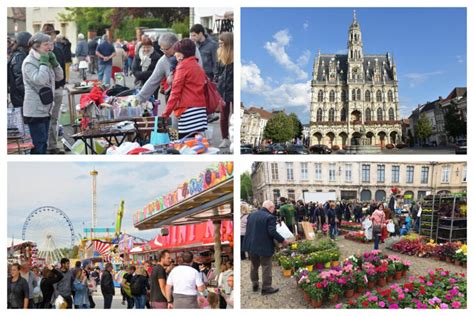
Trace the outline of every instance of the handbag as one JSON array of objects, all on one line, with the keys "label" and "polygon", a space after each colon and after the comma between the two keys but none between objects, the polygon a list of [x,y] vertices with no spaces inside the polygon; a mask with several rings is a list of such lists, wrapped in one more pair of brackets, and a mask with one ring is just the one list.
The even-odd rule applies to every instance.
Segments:
[{"label": "handbag", "polygon": [[378,224],[374,224],[373,227],[373,234],[376,235],[381,234],[382,228],[382,226]]},{"label": "handbag", "polygon": [[158,116],[155,116],[154,129],[151,134],[150,137],[150,144],[155,145],[153,146],[161,145],[165,145],[170,143],[170,138],[168,133],[166,133],[158,132],[157,127],[158,129]]},{"label": "handbag", "polygon": [[51,88],[49,87],[42,87],[39,91],[39,96],[41,101],[43,105],[48,105],[54,102],[54,96]]},{"label": "handbag", "polygon": [[205,95],[207,106],[206,105],[207,114],[211,114],[213,113],[220,112],[221,110],[225,105],[225,103],[221,96],[217,90],[216,85],[213,81],[206,80],[205,87]]}]

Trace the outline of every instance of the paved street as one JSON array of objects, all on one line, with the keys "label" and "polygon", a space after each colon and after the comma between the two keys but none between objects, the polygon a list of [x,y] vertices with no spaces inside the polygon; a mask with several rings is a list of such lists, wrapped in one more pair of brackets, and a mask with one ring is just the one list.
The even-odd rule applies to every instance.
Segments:
[{"label": "paved street", "polygon": [[[122,306],[122,297],[120,293],[120,289],[116,288],[115,290],[116,294],[113,299],[112,304],[112,309],[126,309],[126,304]],[[100,285],[97,292],[93,294],[93,299],[96,305],[95,309],[103,309],[104,305],[104,302],[103,297],[100,291]]]},{"label": "paved street", "polygon": [[[443,147],[430,147],[429,148],[423,147],[417,147],[409,148],[409,147],[401,149],[394,148],[394,149],[384,149],[378,154],[387,155],[408,155],[412,154],[423,155],[436,155],[440,154],[442,155],[455,154],[455,149],[451,147]],[[346,154],[344,150],[340,150],[338,151],[333,151],[332,154]]]},{"label": "paved street", "polygon": [[[250,270],[250,260],[245,260],[241,262],[241,307],[250,309],[269,308],[286,308],[290,309],[305,308],[310,308],[308,304],[304,301],[301,291],[297,288],[296,281],[292,278],[287,278],[283,277],[281,269],[275,262],[273,266],[273,286],[281,290],[275,294],[263,296],[258,292],[252,292],[252,288],[249,276]],[[435,261],[434,259],[417,257],[404,255],[383,249],[383,243],[381,248],[385,253],[397,255],[402,259],[410,261],[412,265],[408,274],[415,275],[426,275],[428,270],[437,268],[438,267],[455,272],[466,272],[465,268],[460,267],[441,261]],[[373,244],[363,244],[344,239],[343,237],[338,237],[337,242],[341,252],[341,258],[346,258],[354,254],[360,254],[373,249]],[[325,307],[333,308],[333,306],[327,306]]]},{"label": "paved street", "polygon": [[[69,136],[74,134],[74,130],[69,124],[68,99],[66,90],[64,91],[62,111],[60,115],[60,122],[63,126],[66,140],[72,145],[75,141]],[[220,121],[218,120],[213,122],[208,125],[208,130],[207,134],[210,139],[211,146],[218,147],[222,140],[220,129]],[[79,72],[71,71],[71,77],[68,84],[72,85],[76,82],[80,82],[81,80],[79,77]],[[165,108],[165,103],[164,96],[160,94],[160,100],[161,104],[158,110],[158,115],[162,114]],[[128,87],[134,87],[134,76],[129,76],[125,78],[125,85]],[[87,73],[87,80],[97,79],[97,74],[93,75]],[[221,154],[225,154],[229,153],[229,148],[223,148],[220,152]],[[79,102],[80,96],[76,95],[74,100],[77,104]]]}]

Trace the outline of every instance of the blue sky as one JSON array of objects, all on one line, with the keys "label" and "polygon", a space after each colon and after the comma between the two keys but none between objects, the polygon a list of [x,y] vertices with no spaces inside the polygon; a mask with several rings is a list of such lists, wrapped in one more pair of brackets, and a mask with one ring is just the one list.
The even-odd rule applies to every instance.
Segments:
[{"label": "blue sky", "polygon": [[132,214],[137,210],[142,208],[158,196],[175,190],[179,184],[198,175],[200,171],[213,164],[209,162],[180,162],[166,163],[162,162],[144,163],[129,162],[123,163],[105,163],[99,162],[91,163],[73,162],[69,163],[55,162],[36,162],[32,163],[24,162],[10,162],[8,166],[8,237],[21,238],[21,230],[25,220],[30,212],[41,206],[54,206],[65,212],[72,221],[76,233],[82,233],[83,227],[90,227],[91,219],[91,177],[89,173],[94,167],[99,173],[97,180],[97,221],[99,227],[111,227],[115,220],[117,209],[121,199],[125,199],[125,213],[123,218],[122,231],[144,238],[151,239],[157,234],[157,230],[139,231],[133,227]]},{"label": "blue sky", "polygon": [[263,107],[268,110],[279,109],[297,113],[303,123],[309,123],[310,85],[313,63],[319,49],[324,53],[346,53],[348,29],[352,21],[353,9],[356,9],[357,19],[361,26],[364,54],[383,54],[388,52],[394,55],[398,74],[401,115],[406,118],[418,104],[434,100],[441,96],[446,97],[455,86],[466,86],[466,10],[462,8],[265,8],[243,8],[241,15],[241,56],[242,60],[241,83],[241,99],[246,107],[252,106]]}]

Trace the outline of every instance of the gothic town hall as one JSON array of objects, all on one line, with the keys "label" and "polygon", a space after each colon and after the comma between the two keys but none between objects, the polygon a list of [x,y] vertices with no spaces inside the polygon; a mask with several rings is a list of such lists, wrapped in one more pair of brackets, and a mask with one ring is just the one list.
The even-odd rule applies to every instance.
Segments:
[{"label": "gothic town hall", "polygon": [[402,132],[399,106],[397,72],[395,62],[389,53],[374,55],[364,54],[361,30],[354,11],[353,20],[348,32],[347,55],[318,53],[314,63],[311,87],[311,102],[310,145],[323,144],[331,147],[335,145],[342,147],[348,145],[358,145],[363,137],[365,145],[370,145],[384,147],[387,143],[395,144],[401,141]]}]

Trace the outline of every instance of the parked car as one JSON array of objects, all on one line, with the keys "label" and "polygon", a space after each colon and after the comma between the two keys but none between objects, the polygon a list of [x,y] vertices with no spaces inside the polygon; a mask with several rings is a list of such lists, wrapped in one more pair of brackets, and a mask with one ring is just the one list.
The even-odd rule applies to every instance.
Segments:
[{"label": "parked car", "polygon": [[287,146],[287,150],[288,154],[309,154],[309,150],[303,145],[297,145],[294,144]]},{"label": "parked car", "polygon": [[262,149],[263,150],[258,151],[259,154],[285,154],[289,153],[287,151],[286,145],[278,143],[274,143],[276,144],[271,144]]},{"label": "parked car", "polygon": [[250,154],[254,153],[254,149],[252,145],[250,144],[241,144],[241,154]]},{"label": "parked car", "polygon": [[467,154],[467,140],[459,140],[456,142],[455,149],[455,154]]},{"label": "parked car", "polygon": [[328,146],[324,145],[314,145],[309,148],[310,153],[315,154],[331,154],[332,152],[332,151]]}]

